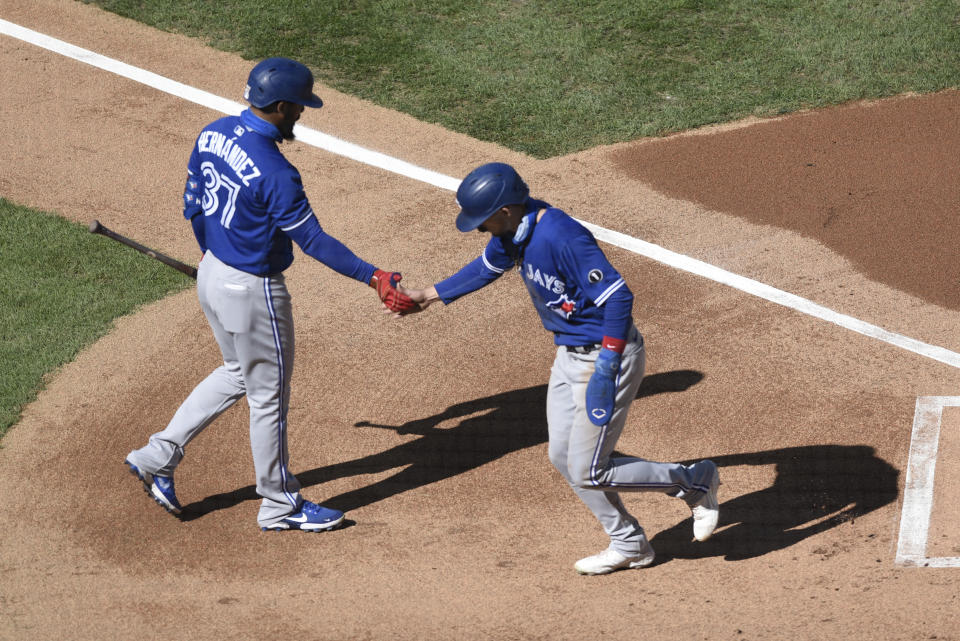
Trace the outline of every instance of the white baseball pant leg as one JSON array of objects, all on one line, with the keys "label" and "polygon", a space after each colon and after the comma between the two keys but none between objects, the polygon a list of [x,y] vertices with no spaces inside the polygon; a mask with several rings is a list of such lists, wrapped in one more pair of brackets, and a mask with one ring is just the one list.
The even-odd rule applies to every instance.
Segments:
[{"label": "white baseball pant leg", "polygon": [[613,414],[608,424],[602,427],[595,426],[588,418],[585,398],[587,385],[594,371],[598,350],[585,354],[569,352],[562,346],[558,348],[548,387],[547,408],[550,460],[600,522],[611,541],[611,547],[629,557],[649,552],[649,543],[642,527],[626,509],[619,495],[621,491],[659,492],[683,499],[691,505],[709,489],[710,471],[697,464],[686,466],[675,463],[660,463],[634,457],[611,457],[626,421],[628,411],[642,381],[645,367],[645,350],[642,337],[634,328],[623,354]]},{"label": "white baseball pant leg", "polygon": [[131,453],[130,460],[144,471],[170,476],[182,459],[186,445],[219,415],[246,394],[250,411],[250,440],[254,463],[257,493],[263,498],[258,517],[260,526],[267,526],[296,511],[302,502],[299,481],[288,471],[287,413],[294,352],[294,333],[291,302],[283,276],[259,277],[234,269],[220,261],[208,251],[198,268],[197,284],[199,301],[221,350],[224,362],[192,391],[164,430],[151,436],[148,445]]}]

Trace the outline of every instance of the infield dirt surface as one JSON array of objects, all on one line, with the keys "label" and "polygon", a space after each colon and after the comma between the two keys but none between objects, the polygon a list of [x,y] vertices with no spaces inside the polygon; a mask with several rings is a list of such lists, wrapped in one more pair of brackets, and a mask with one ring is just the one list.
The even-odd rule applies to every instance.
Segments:
[{"label": "infield dirt surface", "polygon": [[[635,319],[648,344],[648,374],[617,450],[655,460],[714,459],[722,468],[720,528],[706,544],[693,542],[688,509],[660,494],[624,494],[659,554],[655,566],[598,577],[577,576],[572,563],[605,547],[607,537],[547,460],[544,401],[554,349],[515,273],[453,305],[397,321],[382,315],[373,291],[299,254],[288,276],[298,331],[290,417],[290,461],[308,499],[347,511],[347,527],[320,535],[260,533],[243,400],[191,444],[175,480],[186,518],[177,521],[148,499],[123,465],[124,456],[163,426],[193,386],[219,364],[219,353],[191,289],[140,310],[54,375],[0,448],[0,639],[784,639],[959,640],[960,568],[901,567],[894,563],[916,398],[958,394],[958,369],[607,244],[603,246],[636,295]],[[747,122],[539,161],[317,86],[326,107],[304,113],[301,124],[453,177],[491,159],[513,163],[539,196],[579,217],[807,298],[835,311],[948,350],[960,351],[960,263],[957,259],[960,94],[950,91]],[[189,263],[200,253],[179,211],[186,163],[195,135],[219,113],[12,38],[0,35],[1,194],[15,202],[52,211],[84,225],[93,220]],[[285,145],[324,228],[364,258],[415,285],[432,284],[479,254],[486,237],[455,231],[453,193],[298,143]],[[74,2],[0,0],[1,18],[238,102],[251,62]],[[960,417],[950,412],[944,420],[928,555],[960,558],[960,510],[950,490],[960,475]]]}]

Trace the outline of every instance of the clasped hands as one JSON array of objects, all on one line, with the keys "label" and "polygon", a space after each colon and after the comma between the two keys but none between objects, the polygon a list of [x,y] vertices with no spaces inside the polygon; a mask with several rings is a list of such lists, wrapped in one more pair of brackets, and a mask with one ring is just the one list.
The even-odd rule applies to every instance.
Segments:
[{"label": "clasped hands", "polygon": [[372,278],[370,284],[376,291],[383,305],[384,313],[389,314],[397,318],[422,311],[435,301],[440,300],[434,286],[424,289],[409,289],[399,284],[403,276],[397,272],[388,272],[377,269]]},{"label": "clasped hands", "polygon": [[415,289],[407,288],[397,284],[397,289],[398,295],[408,298],[412,304],[408,309],[397,311],[384,304],[384,313],[390,314],[396,318],[420,312],[424,310],[432,303],[441,300],[434,286],[423,289]]}]

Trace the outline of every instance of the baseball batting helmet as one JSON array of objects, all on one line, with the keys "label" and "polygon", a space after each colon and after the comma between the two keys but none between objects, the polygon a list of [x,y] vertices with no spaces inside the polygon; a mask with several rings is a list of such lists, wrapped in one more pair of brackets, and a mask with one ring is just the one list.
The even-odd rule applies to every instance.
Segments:
[{"label": "baseball batting helmet", "polygon": [[471,171],[463,180],[458,188],[456,198],[461,210],[456,219],[456,226],[459,231],[464,232],[474,230],[501,208],[508,205],[525,203],[529,196],[529,188],[513,167],[507,164],[495,162],[485,164]]},{"label": "baseball batting helmet", "polygon": [[313,93],[314,78],[310,70],[303,64],[288,58],[274,57],[259,62],[250,72],[244,95],[245,100],[255,107],[262,108],[278,101],[283,101],[318,108],[323,105],[322,100]]}]

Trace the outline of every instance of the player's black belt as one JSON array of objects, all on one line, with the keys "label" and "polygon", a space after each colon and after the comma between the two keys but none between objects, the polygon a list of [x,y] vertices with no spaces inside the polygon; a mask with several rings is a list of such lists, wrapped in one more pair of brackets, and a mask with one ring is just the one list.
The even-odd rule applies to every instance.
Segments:
[{"label": "player's black belt", "polygon": [[[569,345],[565,346],[566,351],[570,353],[589,354],[601,348],[602,344],[596,343],[598,344],[578,345]],[[628,334],[627,342],[637,341],[641,346],[643,343],[643,337],[638,332],[634,326]]]},{"label": "player's black belt", "polygon": [[601,344],[592,344],[590,345],[570,345],[564,346],[567,352],[583,354],[588,354],[599,349],[601,346]]}]

